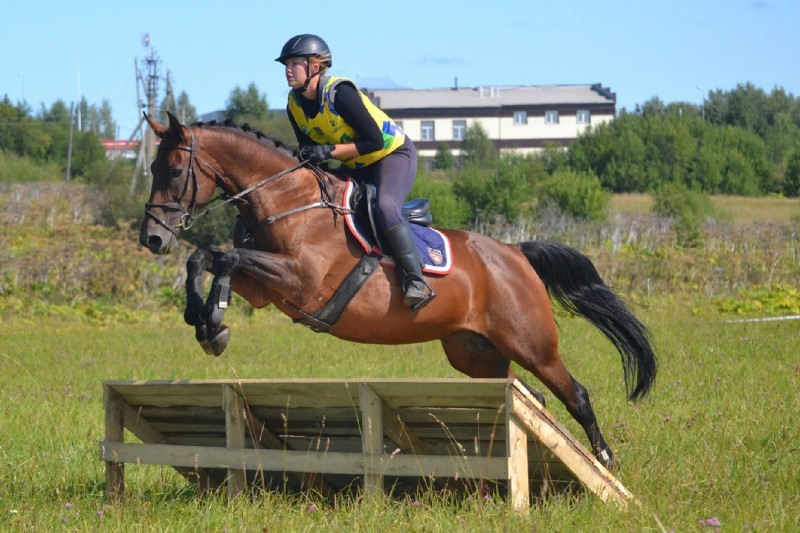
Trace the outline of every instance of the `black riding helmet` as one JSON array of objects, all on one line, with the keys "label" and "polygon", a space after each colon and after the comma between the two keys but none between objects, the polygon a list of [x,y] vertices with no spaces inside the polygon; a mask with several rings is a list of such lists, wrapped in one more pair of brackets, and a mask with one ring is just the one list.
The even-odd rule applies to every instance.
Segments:
[{"label": "black riding helmet", "polygon": [[312,34],[300,34],[289,39],[283,47],[280,55],[275,61],[285,64],[286,60],[293,57],[318,57],[325,63],[328,68],[332,66],[332,54],[326,42],[321,38]]}]

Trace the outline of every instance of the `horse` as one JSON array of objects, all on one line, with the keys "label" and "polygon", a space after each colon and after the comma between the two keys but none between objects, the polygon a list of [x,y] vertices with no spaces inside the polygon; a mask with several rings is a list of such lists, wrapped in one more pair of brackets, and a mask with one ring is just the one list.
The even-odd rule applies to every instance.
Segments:
[{"label": "horse", "polygon": [[[366,254],[340,220],[347,210],[343,204],[344,177],[298,159],[296,149],[244,125],[209,123],[182,124],[170,113],[166,125],[144,116],[161,143],[151,166],[152,186],[138,240],[154,254],[167,254],[177,245],[179,232],[221,205],[234,204],[239,212],[230,251],[195,250],[187,261],[185,322],[195,327],[197,340],[208,353],[221,354],[230,339],[230,330],[222,323],[232,290],[257,309],[271,304],[295,320],[313,319]],[[553,302],[588,320],[610,340],[621,356],[627,395],[632,402],[646,396],[654,384],[658,365],[648,330],[634,315],[624,300],[604,282],[589,258],[567,245],[547,240],[508,244],[478,233],[459,230],[441,230],[450,240],[454,264],[448,275],[425,275],[427,283],[439,296],[417,312],[406,307],[396,271],[385,265],[378,265],[326,332],[356,343],[405,344],[439,340],[452,367],[471,378],[516,378],[511,362],[531,372],[559,399],[585,432],[594,455],[609,471],[615,467],[615,456],[602,435],[586,389],[568,371],[560,355]],[[203,298],[202,274],[206,271],[214,275],[207,299]],[[217,188],[224,192],[214,199]]]}]

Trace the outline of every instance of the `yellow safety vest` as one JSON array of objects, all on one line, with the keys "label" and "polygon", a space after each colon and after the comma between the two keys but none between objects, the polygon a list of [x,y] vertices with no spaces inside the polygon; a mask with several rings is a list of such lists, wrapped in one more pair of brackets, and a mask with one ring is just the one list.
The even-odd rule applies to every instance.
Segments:
[{"label": "yellow safety vest", "polygon": [[[335,103],[331,103],[330,97],[331,91],[335,84],[343,81],[353,83],[348,79],[340,77],[329,77],[322,89],[322,104],[319,112],[313,119],[306,116],[299,101],[299,97],[294,90],[289,93],[288,108],[300,130],[317,144],[344,144],[358,140],[357,134],[353,128],[345,122],[335,109]],[[350,168],[354,169],[366,166],[380,160],[401,146],[404,142],[405,136],[401,128],[356,87],[367,110],[381,130],[383,138],[383,148],[373,152],[341,160],[343,164]]]}]

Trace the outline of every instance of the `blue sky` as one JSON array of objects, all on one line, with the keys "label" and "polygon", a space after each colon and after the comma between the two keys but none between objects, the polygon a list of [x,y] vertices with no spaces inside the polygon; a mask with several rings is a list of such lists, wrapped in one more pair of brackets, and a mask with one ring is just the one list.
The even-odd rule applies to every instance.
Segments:
[{"label": "blue sky", "polygon": [[272,108],[283,107],[287,90],[281,66],[273,61],[286,39],[298,33],[318,33],[328,42],[334,54],[334,74],[349,77],[362,86],[424,88],[462,86],[602,83],[617,94],[618,109],[631,109],[656,95],[666,102],[685,101],[699,104],[710,89],[730,90],[748,81],[769,92],[778,85],[796,97],[800,96],[800,72],[797,55],[800,50],[800,3],[796,0],[717,0],[523,1],[467,2],[404,0],[396,2],[367,2],[360,0],[277,2],[248,0],[239,2],[146,0],[120,3],[90,0],[76,2],[31,0],[5,3],[0,9],[0,97],[7,95],[14,102],[23,99],[36,111],[60,99],[68,104],[82,96],[97,106],[107,98],[119,125],[119,138],[127,138],[139,121],[134,63],[145,58],[141,35],[149,31],[153,48],[161,60],[161,75],[170,72],[176,92],[186,91],[200,114],[224,108],[232,89],[255,83]]}]

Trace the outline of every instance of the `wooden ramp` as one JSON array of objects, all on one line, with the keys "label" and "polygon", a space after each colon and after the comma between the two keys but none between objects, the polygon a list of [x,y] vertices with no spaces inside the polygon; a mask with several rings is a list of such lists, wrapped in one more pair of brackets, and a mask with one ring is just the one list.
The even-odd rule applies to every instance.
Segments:
[{"label": "wooden ramp", "polygon": [[[389,489],[395,494],[419,490],[488,491],[507,495],[516,509],[528,509],[531,497],[546,497],[549,492],[587,488],[604,500],[624,504],[635,499],[529,392],[520,381],[465,379],[443,380],[233,380],[111,381],[104,382],[105,440],[99,443],[100,459],[106,462],[107,491],[113,498],[124,495],[124,464],[168,464],[205,490],[226,486],[231,498],[250,486],[286,490],[316,490],[325,495],[362,489],[370,497]],[[125,442],[125,429],[138,438],[142,443]]]}]

